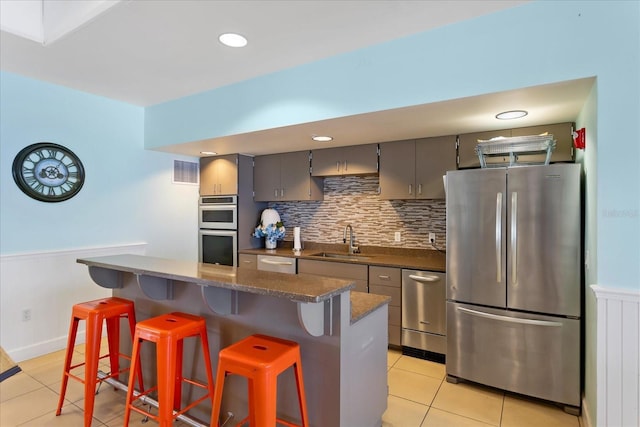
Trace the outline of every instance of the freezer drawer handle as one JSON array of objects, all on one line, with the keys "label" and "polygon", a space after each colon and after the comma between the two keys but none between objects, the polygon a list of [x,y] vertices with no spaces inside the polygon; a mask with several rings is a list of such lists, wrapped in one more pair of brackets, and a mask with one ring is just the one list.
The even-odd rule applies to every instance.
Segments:
[{"label": "freezer drawer handle", "polygon": [[422,321],[422,320],[418,322],[421,324],[429,325],[431,323],[427,321]]},{"label": "freezer drawer handle", "polygon": [[261,259],[260,261],[266,264],[277,265],[292,265],[293,263],[294,262],[288,261],[277,261],[266,259]]},{"label": "freezer drawer handle", "polygon": [[501,257],[502,251],[502,193],[497,193],[496,200],[496,223],[495,228],[496,250],[496,279],[497,283],[501,283],[501,272],[502,268],[501,263],[502,255]]},{"label": "freezer drawer handle", "polygon": [[563,324],[559,322],[536,320],[530,319],[512,318],[514,317],[503,316],[487,313],[482,312],[461,307],[457,307],[457,310],[471,315],[505,322],[532,325],[551,327],[559,327]]},{"label": "freezer drawer handle", "polygon": [[416,281],[421,282],[435,282],[440,280],[441,279],[437,276],[432,275],[428,276],[409,275],[409,278]]}]

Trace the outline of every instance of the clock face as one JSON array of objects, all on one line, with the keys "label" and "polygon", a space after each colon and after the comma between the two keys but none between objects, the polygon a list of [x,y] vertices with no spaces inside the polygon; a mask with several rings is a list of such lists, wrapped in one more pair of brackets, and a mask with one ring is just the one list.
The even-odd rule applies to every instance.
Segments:
[{"label": "clock face", "polygon": [[60,145],[46,142],[41,142],[26,147],[17,154],[14,160],[12,170],[14,179],[19,188],[27,195],[37,200],[45,202],[59,202],[69,199],[79,192],[84,182],[84,168],[79,158],[70,150]]}]

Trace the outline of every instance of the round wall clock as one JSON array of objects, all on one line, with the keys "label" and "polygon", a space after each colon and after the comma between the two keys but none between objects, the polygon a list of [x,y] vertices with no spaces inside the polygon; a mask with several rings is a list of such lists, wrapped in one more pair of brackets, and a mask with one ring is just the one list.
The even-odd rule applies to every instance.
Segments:
[{"label": "round wall clock", "polygon": [[70,150],[60,145],[48,142],[41,142],[27,146],[18,153],[14,159],[12,169],[13,177],[18,187],[26,194],[34,199],[45,202],[59,202],[69,199],[78,193],[83,186],[85,175],[84,168],[79,158]]}]

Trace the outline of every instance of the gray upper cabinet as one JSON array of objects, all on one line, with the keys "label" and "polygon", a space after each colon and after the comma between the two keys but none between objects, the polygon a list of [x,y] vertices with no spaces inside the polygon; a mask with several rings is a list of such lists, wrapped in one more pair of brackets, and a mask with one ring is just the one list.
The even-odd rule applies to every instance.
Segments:
[{"label": "gray upper cabinet", "polygon": [[[512,133],[511,129],[506,129],[497,131],[479,132],[459,135],[458,158],[458,169],[469,168],[480,168],[480,162],[477,154],[475,150],[479,140],[488,140],[497,137],[511,137]],[[486,159],[488,163],[501,163],[510,161],[508,157],[492,157]]]},{"label": "gray upper cabinet", "polygon": [[380,144],[380,198],[385,199],[444,199],[445,195],[442,176],[448,171],[456,168],[456,136],[445,136],[397,142],[391,142]]},{"label": "gray upper cabinet", "polygon": [[260,156],[254,157],[254,201],[288,201],[323,200],[323,192],[322,179],[311,177],[310,172],[309,151],[295,152]]},{"label": "gray upper cabinet", "polygon": [[[512,136],[540,135],[546,132],[553,135],[556,142],[556,146],[552,154],[550,161],[551,163],[558,162],[570,162],[574,161],[573,133],[574,125],[572,122],[563,123],[530,127],[522,128],[512,129]],[[545,155],[520,156],[521,160],[527,162],[544,162]]]},{"label": "gray upper cabinet", "polygon": [[238,194],[238,154],[210,157],[205,157],[200,159],[200,195],[204,196],[217,195],[234,195]]},{"label": "gray upper cabinet", "polygon": [[314,150],[312,150],[312,176],[322,177],[327,176],[360,175],[374,174],[378,173],[378,144],[368,144],[366,145],[361,145]]}]

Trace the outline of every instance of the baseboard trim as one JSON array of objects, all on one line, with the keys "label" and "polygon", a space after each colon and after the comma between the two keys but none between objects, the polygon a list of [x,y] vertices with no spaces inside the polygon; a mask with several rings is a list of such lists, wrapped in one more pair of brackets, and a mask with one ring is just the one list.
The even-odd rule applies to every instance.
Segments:
[{"label": "baseboard trim", "polygon": [[[67,336],[62,336],[57,338],[37,343],[27,346],[15,349],[10,352],[7,352],[16,363],[27,360],[64,349],[66,348],[67,342]],[[78,331],[76,337],[76,345],[81,344],[85,342],[85,331]]]}]

